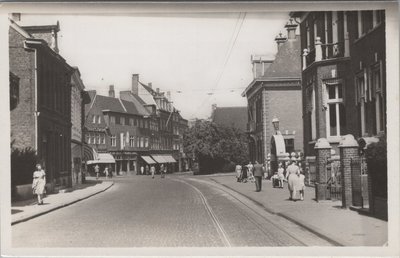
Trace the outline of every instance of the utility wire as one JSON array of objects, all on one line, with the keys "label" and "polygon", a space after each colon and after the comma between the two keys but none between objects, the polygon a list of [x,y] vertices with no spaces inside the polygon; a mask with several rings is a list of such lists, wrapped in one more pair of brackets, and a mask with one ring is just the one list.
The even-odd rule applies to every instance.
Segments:
[{"label": "utility wire", "polygon": [[[230,47],[229,49],[223,65],[223,67],[220,74],[219,75],[217,81],[215,85],[212,89],[211,92],[213,93],[218,87],[223,74],[228,63],[229,62],[232,51],[233,50],[235,46],[243,24],[246,16],[246,12],[244,12],[241,21],[240,25],[238,30],[236,30],[238,22],[240,19],[242,15],[242,13],[240,13],[236,23],[235,26],[235,30],[234,30],[232,35],[235,35],[233,42]],[[208,101],[213,94],[209,94],[208,98],[206,98],[196,110],[192,115],[197,115],[200,111],[201,110],[200,108],[204,105],[206,101]],[[233,37],[232,36],[230,40],[232,40]]]}]

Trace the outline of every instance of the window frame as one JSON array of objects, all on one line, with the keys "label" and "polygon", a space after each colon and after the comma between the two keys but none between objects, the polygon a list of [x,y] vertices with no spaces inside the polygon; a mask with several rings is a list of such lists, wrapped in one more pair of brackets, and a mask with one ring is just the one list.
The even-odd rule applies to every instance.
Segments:
[{"label": "window frame", "polygon": [[[326,134],[328,139],[335,140],[337,138],[342,136],[341,132],[340,113],[340,105],[344,105],[342,106],[345,107],[344,102],[344,86],[343,82],[336,82],[334,83],[325,83],[323,84],[325,88],[326,110],[325,116],[326,122]],[[337,131],[336,135],[332,135],[331,133],[330,112],[331,106],[335,106],[336,116],[336,131]],[[335,98],[329,98],[329,87],[335,87]],[[339,85],[342,89],[342,95],[340,98],[339,95]]]}]

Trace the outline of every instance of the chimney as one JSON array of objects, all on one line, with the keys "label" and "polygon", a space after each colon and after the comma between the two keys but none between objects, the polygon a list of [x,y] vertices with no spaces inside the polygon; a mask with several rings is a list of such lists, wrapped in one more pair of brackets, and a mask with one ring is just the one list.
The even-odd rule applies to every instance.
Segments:
[{"label": "chimney", "polygon": [[109,97],[115,98],[115,96],[114,85],[110,85],[109,88]]},{"label": "chimney", "polygon": [[158,88],[156,88],[157,95],[158,94],[160,93],[160,89]]},{"label": "chimney", "polygon": [[12,13],[8,16],[14,21],[17,22],[21,21],[21,13]]},{"label": "chimney", "polygon": [[137,95],[138,95],[138,90],[139,92],[138,86],[139,88],[139,74],[132,74],[132,86],[131,90],[132,94]]},{"label": "chimney", "polygon": [[297,24],[293,23],[293,19],[289,19],[289,21],[285,26],[286,30],[287,28],[288,40],[295,40],[296,36],[296,32]]},{"label": "chimney", "polygon": [[275,37],[275,42],[276,40],[278,51],[280,47],[285,41],[286,43],[287,39],[286,37],[281,34],[283,33],[279,33],[279,35]]},{"label": "chimney", "polygon": [[152,82],[149,82],[148,85],[148,87],[152,89]]}]

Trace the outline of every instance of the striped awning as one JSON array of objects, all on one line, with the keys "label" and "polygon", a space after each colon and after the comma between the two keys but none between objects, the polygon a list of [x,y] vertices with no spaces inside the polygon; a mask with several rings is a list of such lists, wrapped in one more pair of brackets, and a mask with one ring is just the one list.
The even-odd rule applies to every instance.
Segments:
[{"label": "striped awning", "polygon": [[88,160],[87,163],[88,165],[93,164],[101,164],[99,163],[106,164],[115,163],[115,160],[113,156],[109,153],[99,153],[98,155],[98,159],[94,160]]},{"label": "striped awning", "polygon": [[152,158],[158,163],[168,163],[168,161],[167,161],[162,157],[164,156],[158,155],[151,155]]},{"label": "striped awning", "polygon": [[167,160],[168,163],[173,163],[178,162],[170,155],[165,155],[162,157],[166,160]]},{"label": "striped awning", "polygon": [[171,155],[167,155],[163,154],[165,155],[152,155],[152,158],[156,161],[158,162],[156,163],[173,163],[177,162]]},{"label": "striped awning", "polygon": [[150,165],[151,164],[156,164],[156,160],[155,162],[150,156],[141,156],[141,157],[146,163]]},{"label": "striped awning", "polygon": [[98,155],[98,154],[95,149],[86,144],[84,144],[83,147],[83,160],[86,161],[93,160],[97,160],[99,158]]}]

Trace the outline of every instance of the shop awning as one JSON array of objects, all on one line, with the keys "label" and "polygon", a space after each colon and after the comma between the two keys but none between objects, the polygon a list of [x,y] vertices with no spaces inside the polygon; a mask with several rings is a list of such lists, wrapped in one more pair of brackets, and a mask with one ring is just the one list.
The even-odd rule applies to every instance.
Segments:
[{"label": "shop awning", "polygon": [[115,163],[115,159],[114,158],[111,154],[107,153],[98,153],[98,159],[94,160],[88,160],[87,163],[88,165],[93,164],[97,164],[101,163],[104,164]]},{"label": "shop awning", "polygon": [[158,155],[151,155],[152,158],[158,163],[167,163],[169,162],[162,157],[164,156]]},{"label": "shop awning", "polygon": [[141,156],[141,157],[146,163],[150,165],[151,164],[156,164],[156,160],[155,162],[150,156]]},{"label": "shop awning", "polygon": [[165,155],[162,157],[166,160],[167,160],[168,163],[173,163],[178,162],[170,155]]}]

